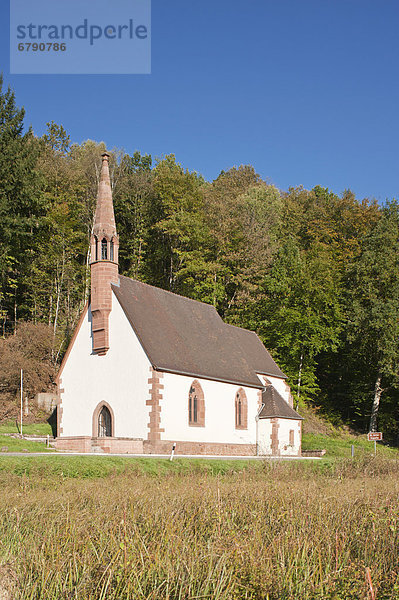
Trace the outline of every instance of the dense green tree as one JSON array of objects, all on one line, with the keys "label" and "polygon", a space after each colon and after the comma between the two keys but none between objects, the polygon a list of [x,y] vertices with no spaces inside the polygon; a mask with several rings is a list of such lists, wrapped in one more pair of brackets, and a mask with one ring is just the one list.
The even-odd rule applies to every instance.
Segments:
[{"label": "dense green tree", "polygon": [[264,279],[261,285],[263,296],[260,304],[257,308],[259,321],[258,328],[267,345],[274,350],[276,356],[289,377],[296,395],[298,404],[301,393],[307,398],[314,396],[319,390],[316,377],[316,362],[318,354],[328,350],[335,351],[338,346],[340,333],[342,326],[342,310],[340,299],[339,277],[336,266],[328,253],[322,248],[315,248],[307,252],[301,250],[293,239],[290,238],[284,242],[279,250],[268,275]]},{"label": "dense green tree", "polygon": [[373,378],[374,392],[370,415],[370,431],[376,431],[380,401],[384,386],[397,385],[399,378],[399,206],[397,202],[390,202],[382,210],[382,215],[376,226],[364,239],[361,253],[349,271],[348,289],[349,301],[348,316],[349,314],[348,336],[354,351],[361,356],[366,367],[364,374],[366,379]]},{"label": "dense green tree", "polygon": [[24,109],[17,108],[14,93],[9,87],[7,91],[3,91],[3,80],[0,76],[0,280],[1,284],[0,307],[3,324],[3,332],[9,329],[8,324],[12,322],[15,329],[18,318],[25,318],[29,316],[29,311],[25,301],[27,291],[26,278],[29,272],[30,261],[38,239],[44,213],[44,207],[41,201],[39,181],[36,168],[40,145],[30,130],[24,133]]},{"label": "dense green tree", "polygon": [[120,241],[120,251],[119,256],[121,273],[136,278],[144,278],[145,264],[152,210],[152,206],[155,200],[155,195],[153,181],[153,175],[151,170],[152,160],[150,156],[141,154],[137,150],[132,157],[126,154],[122,156],[119,164],[117,181],[113,191],[115,213]]},{"label": "dense green tree", "polygon": [[167,289],[196,298],[202,297],[206,300],[210,300],[210,286],[209,269],[207,263],[209,259],[209,233],[204,217],[203,178],[182,168],[176,161],[174,156],[170,155],[159,161],[153,171],[153,180],[154,198],[151,208],[148,247],[145,275],[147,280]]}]

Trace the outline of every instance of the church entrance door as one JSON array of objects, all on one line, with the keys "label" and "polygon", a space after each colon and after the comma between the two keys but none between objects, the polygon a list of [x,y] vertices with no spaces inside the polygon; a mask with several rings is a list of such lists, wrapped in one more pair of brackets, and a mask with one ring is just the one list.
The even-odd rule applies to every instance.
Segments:
[{"label": "church entrance door", "polygon": [[98,437],[112,437],[112,419],[111,414],[109,410],[106,406],[103,406],[99,414],[98,421]]}]

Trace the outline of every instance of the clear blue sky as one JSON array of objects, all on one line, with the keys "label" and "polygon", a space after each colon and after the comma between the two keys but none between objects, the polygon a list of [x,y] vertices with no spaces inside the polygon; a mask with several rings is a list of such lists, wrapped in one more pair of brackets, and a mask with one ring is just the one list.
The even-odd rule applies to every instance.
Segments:
[{"label": "clear blue sky", "polygon": [[152,75],[45,75],[9,75],[9,12],[7,0],[1,0],[0,67],[7,83],[16,91],[17,104],[25,106],[27,124],[32,124],[35,134],[42,135],[49,120],[62,124],[76,143],[89,139],[106,142],[108,148],[120,147],[131,154],[135,149],[157,156],[173,152],[180,163],[212,180],[222,169],[241,164],[252,164],[260,174],[282,189],[301,184],[307,188],[322,184],[338,193],[349,187],[360,197],[375,197],[379,201],[399,196],[399,1],[392,0],[152,0]]}]

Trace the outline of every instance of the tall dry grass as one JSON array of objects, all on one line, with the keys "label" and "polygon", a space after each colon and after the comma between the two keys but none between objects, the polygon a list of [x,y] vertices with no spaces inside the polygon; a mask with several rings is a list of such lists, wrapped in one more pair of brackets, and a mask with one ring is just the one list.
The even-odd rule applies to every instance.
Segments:
[{"label": "tall dry grass", "polygon": [[369,477],[367,465],[345,462],[327,474],[280,464],[215,476],[200,471],[186,474],[173,473],[159,477],[129,472],[92,480],[43,478],[33,475],[21,477],[11,473],[1,473],[0,544],[0,598],[1,594],[1,569],[6,569],[14,588],[9,597],[14,599],[108,599],[193,599],[370,599],[370,585],[366,579],[366,567],[370,568],[372,585],[378,600],[399,599],[398,545],[399,541],[398,466],[373,463],[374,473]]}]

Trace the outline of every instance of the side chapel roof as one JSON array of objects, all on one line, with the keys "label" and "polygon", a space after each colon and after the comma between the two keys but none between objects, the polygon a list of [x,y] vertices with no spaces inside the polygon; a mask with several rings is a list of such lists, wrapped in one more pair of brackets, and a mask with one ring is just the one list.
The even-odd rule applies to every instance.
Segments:
[{"label": "side chapel roof", "polygon": [[262,393],[262,400],[263,406],[259,415],[259,419],[275,417],[292,419],[303,420],[303,418],[291,407],[271,384],[268,384]]},{"label": "side chapel roof", "polygon": [[286,378],[254,332],[225,324],[214,307],[120,275],[120,284],[111,286],[153,367],[162,371],[244,385],[259,388],[263,387],[256,373]]}]

